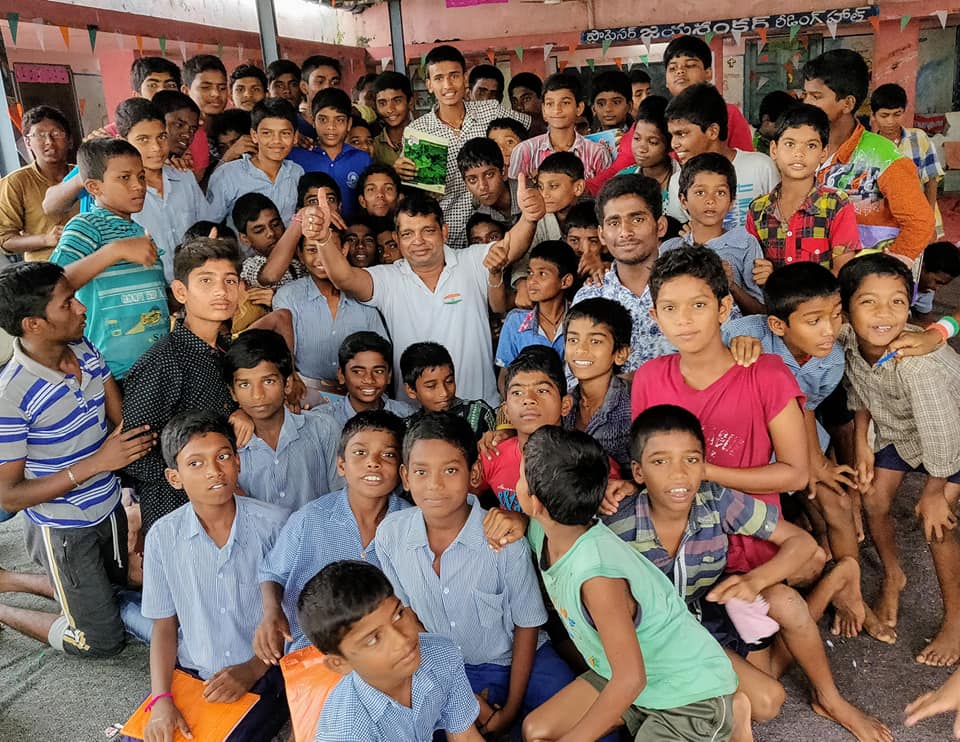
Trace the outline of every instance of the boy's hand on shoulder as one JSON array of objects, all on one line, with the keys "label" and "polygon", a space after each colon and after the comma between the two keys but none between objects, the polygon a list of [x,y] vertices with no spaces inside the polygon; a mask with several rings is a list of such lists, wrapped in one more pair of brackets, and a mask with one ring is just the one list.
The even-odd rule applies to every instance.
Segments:
[{"label": "boy's hand on shoulder", "polygon": [[760,587],[753,584],[749,573],[741,575],[731,575],[717,585],[707,594],[706,599],[716,603],[725,604],[731,599],[736,598],[752,604],[760,593]]},{"label": "boy's hand on shoulder", "polygon": [[114,251],[118,261],[125,261],[141,265],[147,268],[153,267],[156,263],[158,254],[156,245],[150,237],[149,233],[145,232],[144,236],[127,238],[119,240],[109,244]]},{"label": "boy's hand on shoulder", "polygon": [[175,169],[181,172],[185,172],[192,171],[194,164],[193,158],[189,151],[185,151],[182,156],[168,156],[167,163]]},{"label": "boy's hand on shoulder", "polygon": [[929,354],[944,344],[943,336],[936,330],[927,329],[922,331],[905,330],[887,346],[888,350],[896,353],[896,361],[903,357],[920,356]]},{"label": "boy's hand on shoulder", "polygon": [[603,516],[608,516],[616,514],[619,509],[621,501],[625,498],[636,493],[637,489],[635,484],[631,481],[627,480],[609,480],[605,491],[604,496],[598,509],[599,514]]},{"label": "boy's hand on shoulder", "polygon": [[246,297],[249,302],[271,308],[274,295],[274,289],[267,287],[258,287],[246,290]]},{"label": "boy's hand on shoulder", "polygon": [[270,665],[278,665],[280,659],[284,653],[284,643],[293,641],[288,621],[282,609],[273,608],[264,612],[263,618],[256,628],[253,641],[253,649],[256,656],[263,662]]},{"label": "boy's hand on shoulder", "polygon": [[302,401],[306,395],[307,391],[306,386],[298,372],[293,372],[290,378],[290,390],[286,396],[286,404],[288,409],[295,414],[299,414],[302,411],[310,408],[309,405],[302,404]]},{"label": "boy's hand on shoulder", "polygon": [[521,539],[525,534],[529,519],[525,514],[519,512],[496,509],[491,509],[486,515],[483,522],[484,533],[491,549],[498,552],[504,547]]},{"label": "boy's hand on shoulder", "polygon": [[764,259],[755,259],[752,272],[752,276],[754,281],[757,285],[762,287],[766,282],[774,269],[773,264],[770,260]]},{"label": "boy's hand on shoulder", "polygon": [[174,703],[172,698],[165,697],[156,701],[150,712],[150,717],[145,728],[144,742],[173,742],[177,729],[186,739],[193,739],[193,735],[187,723],[179,710]]},{"label": "boy's hand on shoulder", "polygon": [[56,225],[44,234],[46,247],[52,248],[56,247],[63,232],[63,225]]},{"label": "boy's hand on shoulder", "polygon": [[500,443],[512,437],[516,436],[516,431],[512,429],[490,430],[483,434],[478,442],[478,453],[489,461],[495,456],[499,456],[499,452],[498,447]]},{"label": "boy's hand on shoulder", "polygon": [[203,695],[205,700],[211,703],[232,703],[239,699],[252,688],[268,669],[268,665],[255,656],[249,661],[243,664],[226,667],[213,675],[205,682]]},{"label": "boy's hand on shoulder", "polygon": [[255,431],[255,426],[252,419],[243,410],[238,409],[228,417],[228,422],[233,428],[238,448],[241,448],[249,443]]},{"label": "boy's hand on shoulder", "polygon": [[221,159],[221,162],[228,162],[240,159],[245,154],[255,155],[258,150],[257,146],[249,135],[244,135],[239,138],[226,151]]},{"label": "boy's hand on shoulder", "polygon": [[117,471],[140,459],[149,452],[156,442],[157,436],[150,429],[148,425],[140,426],[123,432],[123,420],[105,440],[95,454],[98,472]]},{"label": "boy's hand on shoulder", "polygon": [[736,364],[745,368],[752,366],[763,352],[760,340],[751,336],[738,336],[731,339],[729,349],[733,357]]}]

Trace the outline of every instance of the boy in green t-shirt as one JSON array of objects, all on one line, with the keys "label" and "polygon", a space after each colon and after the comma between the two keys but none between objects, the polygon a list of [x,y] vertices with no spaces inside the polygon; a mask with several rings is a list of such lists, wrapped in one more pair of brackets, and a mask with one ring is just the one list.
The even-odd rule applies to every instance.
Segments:
[{"label": "boy in green t-shirt", "polygon": [[528,534],[547,591],[571,638],[591,668],[528,716],[523,723],[523,739],[538,740],[565,738],[594,739],[625,723],[635,742],[730,740],[733,723],[732,697],[737,688],[737,678],[725,653],[688,610],[666,576],[595,518],[606,486],[608,463],[601,446],[585,433],[546,426],[529,435],[516,494],[523,511],[531,517]]}]

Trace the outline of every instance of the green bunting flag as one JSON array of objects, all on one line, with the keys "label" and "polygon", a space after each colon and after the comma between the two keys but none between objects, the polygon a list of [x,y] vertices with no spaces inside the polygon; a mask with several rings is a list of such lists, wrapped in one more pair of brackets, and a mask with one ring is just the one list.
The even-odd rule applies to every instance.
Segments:
[{"label": "green bunting flag", "polygon": [[15,12],[8,12],[7,17],[8,23],[13,44],[16,46],[19,20],[19,13]]},{"label": "green bunting flag", "polygon": [[94,52],[98,28],[96,25],[87,25],[90,46],[91,52]]},{"label": "green bunting flag", "polygon": [[605,38],[602,43],[602,56],[606,57],[608,51],[612,43],[612,40],[608,38]]}]

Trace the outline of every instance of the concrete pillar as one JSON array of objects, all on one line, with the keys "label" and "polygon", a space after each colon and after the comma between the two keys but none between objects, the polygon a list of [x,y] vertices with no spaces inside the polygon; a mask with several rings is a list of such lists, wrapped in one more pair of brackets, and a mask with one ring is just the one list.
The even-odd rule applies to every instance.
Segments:
[{"label": "concrete pillar", "polygon": [[897,83],[907,91],[908,104],[904,121],[906,126],[912,126],[916,88],[916,81],[919,69],[919,22],[912,18],[901,32],[901,20],[895,19],[880,21],[878,31],[874,35],[874,47],[871,90],[884,83]]}]

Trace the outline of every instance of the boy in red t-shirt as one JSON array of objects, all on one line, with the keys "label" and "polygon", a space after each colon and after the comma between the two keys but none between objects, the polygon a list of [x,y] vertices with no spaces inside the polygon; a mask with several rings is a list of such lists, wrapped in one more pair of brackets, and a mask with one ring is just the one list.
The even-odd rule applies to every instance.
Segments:
[{"label": "boy in red t-shirt", "polygon": [[[649,284],[654,306],[651,312],[666,339],[678,348],[680,353],[654,359],[642,365],[634,375],[632,391],[632,417],[655,404],[674,404],[689,410],[700,419],[707,440],[707,480],[748,493],[779,507],[780,493],[803,489],[808,481],[807,445],[803,414],[804,395],[780,357],[763,353],[751,367],[739,367],[722,340],[720,326],[727,318],[733,304],[721,259],[711,251],[685,247],[665,253],[654,265]],[[744,536],[731,536],[729,545],[728,572],[746,572],[766,562],[777,550],[768,542]],[[806,574],[793,576],[799,581],[813,579],[823,566],[821,559]]]}]

